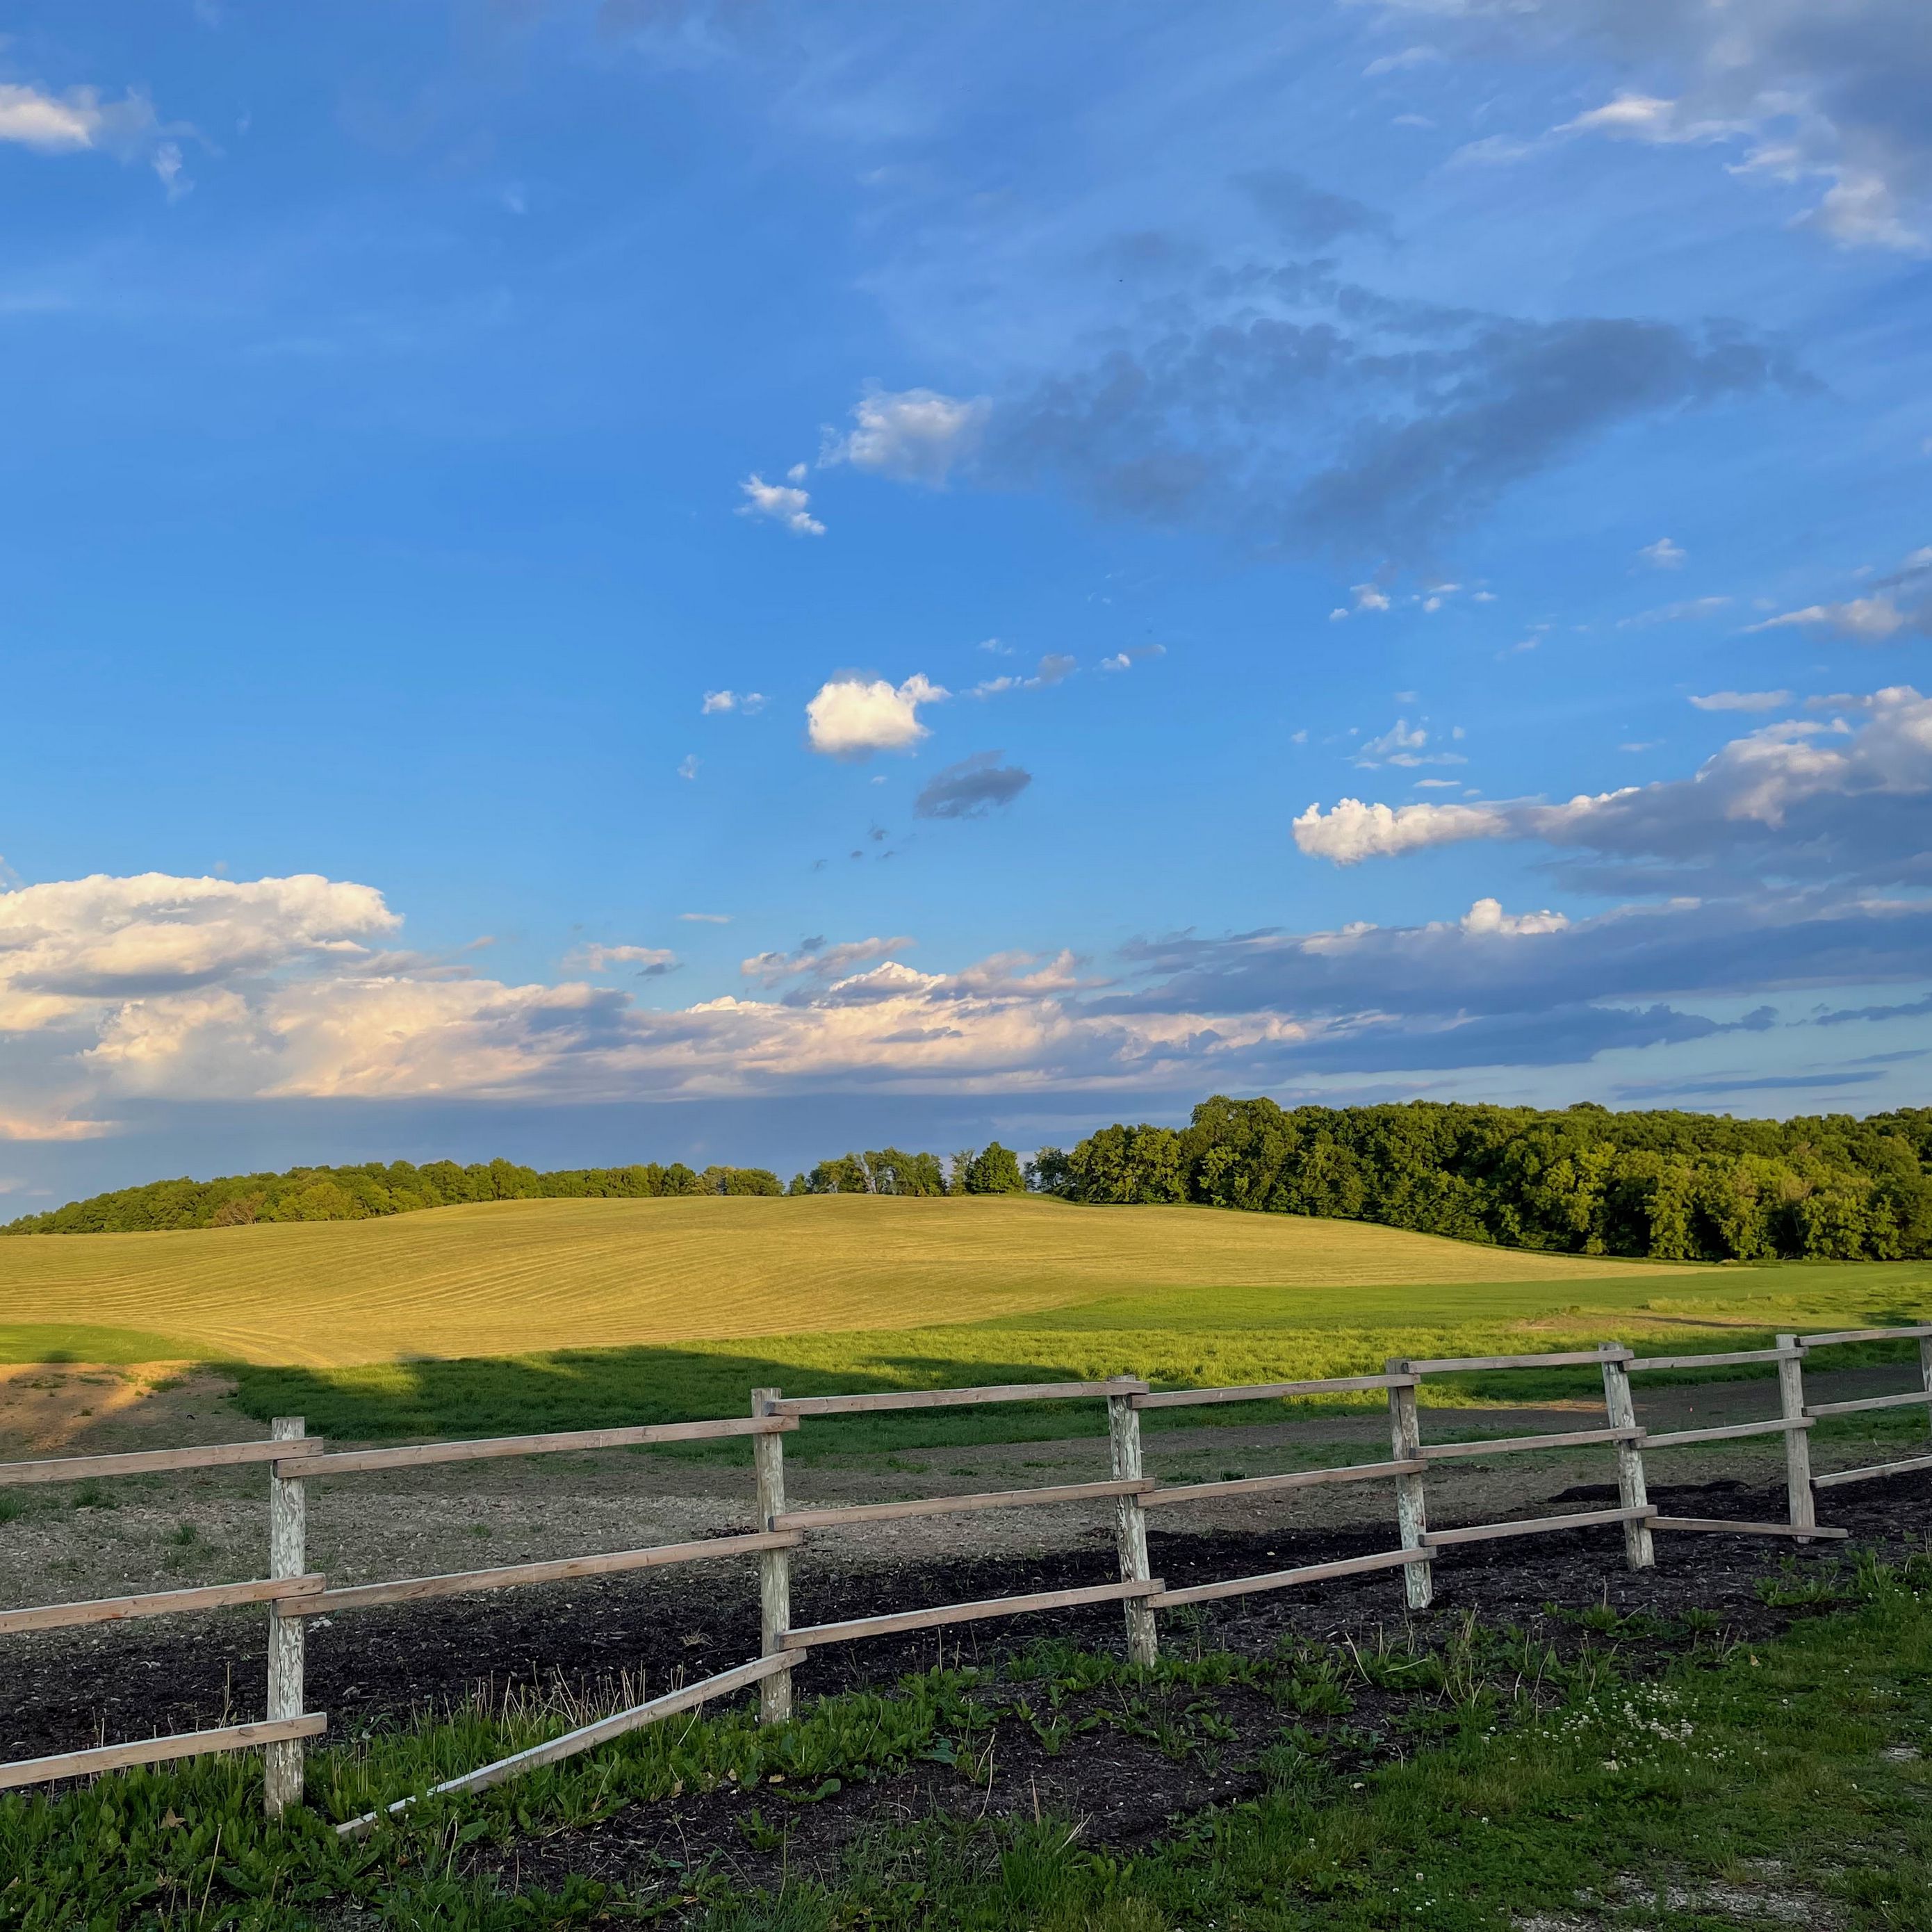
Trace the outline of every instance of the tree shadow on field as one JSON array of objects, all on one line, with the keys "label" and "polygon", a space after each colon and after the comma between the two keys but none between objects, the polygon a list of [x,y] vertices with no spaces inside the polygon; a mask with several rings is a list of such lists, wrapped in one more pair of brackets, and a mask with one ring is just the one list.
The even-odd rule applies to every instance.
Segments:
[{"label": "tree shadow on field", "polygon": [[[339,1442],[490,1436],[610,1427],[748,1414],[753,1388],[778,1388],[789,1396],[1090,1379],[1091,1367],[1040,1360],[1000,1361],[866,1349],[862,1362],[830,1368],[771,1354],[712,1352],[686,1347],[637,1346],[489,1359],[418,1359],[336,1368],[220,1365],[236,1381],[237,1406],[253,1418],[301,1414],[311,1432]],[[994,1441],[1052,1440],[1082,1430],[1097,1400],[1022,1402],[843,1417],[790,1438],[794,1450],[805,1455]],[[741,1452],[742,1444],[728,1442],[680,1451],[694,1455]]]}]

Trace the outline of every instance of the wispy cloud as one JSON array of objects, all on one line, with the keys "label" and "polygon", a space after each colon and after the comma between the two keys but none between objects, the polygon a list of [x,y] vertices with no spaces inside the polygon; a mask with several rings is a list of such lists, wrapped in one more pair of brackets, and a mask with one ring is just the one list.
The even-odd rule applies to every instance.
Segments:
[{"label": "wispy cloud", "polygon": [[1723,690],[1688,698],[1690,704],[1701,710],[1714,712],[1762,712],[1785,707],[1792,702],[1793,694],[1787,689],[1748,692]]},{"label": "wispy cloud", "polygon": [[1070,654],[1048,653],[1040,658],[1034,674],[1028,676],[1004,675],[982,681],[971,688],[968,695],[982,698],[1015,691],[1028,691],[1048,688],[1064,682],[1077,670],[1077,660]]},{"label": "wispy cloud", "polygon": [[794,536],[821,536],[826,533],[825,524],[810,513],[808,491],[792,484],[767,483],[755,472],[738,486],[747,500],[738,506],[736,514],[774,521]]},{"label": "wispy cloud", "polygon": [[674,950],[627,944],[605,944],[591,942],[566,955],[562,962],[564,970],[601,974],[626,967],[632,968],[636,977],[662,977],[676,970],[680,963]]}]

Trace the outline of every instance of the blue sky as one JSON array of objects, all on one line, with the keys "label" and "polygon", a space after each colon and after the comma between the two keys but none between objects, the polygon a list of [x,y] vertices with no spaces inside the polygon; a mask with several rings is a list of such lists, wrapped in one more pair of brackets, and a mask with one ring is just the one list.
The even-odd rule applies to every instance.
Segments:
[{"label": "blue sky", "polygon": [[1932,48],[1916,1],[1364,0],[1306,6],[806,8],[760,0],[286,8],[164,3],[16,8],[0,50],[0,336],[7,344],[5,754],[0,780],[0,1211],[152,1174],[394,1156],[800,1162],[853,1143],[1062,1140],[1115,1117],[1176,1118],[1210,1091],[1859,1112],[1924,1100],[1932,917]]}]

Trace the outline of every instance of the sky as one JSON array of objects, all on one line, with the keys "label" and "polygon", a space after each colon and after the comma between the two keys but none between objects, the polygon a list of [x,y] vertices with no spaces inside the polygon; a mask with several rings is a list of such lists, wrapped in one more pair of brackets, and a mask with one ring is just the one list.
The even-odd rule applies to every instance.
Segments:
[{"label": "sky", "polygon": [[663,0],[276,8],[228,0],[20,1],[0,39],[0,1216],[141,1179],[379,1158],[805,1163],[850,1146],[1064,1144],[1112,1119],[1174,1120],[1217,1091],[1336,1103],[1421,1097],[1789,1114],[1924,1103],[1932,1022],[1932,39],[1915,0],[1353,0],[1065,8]]}]

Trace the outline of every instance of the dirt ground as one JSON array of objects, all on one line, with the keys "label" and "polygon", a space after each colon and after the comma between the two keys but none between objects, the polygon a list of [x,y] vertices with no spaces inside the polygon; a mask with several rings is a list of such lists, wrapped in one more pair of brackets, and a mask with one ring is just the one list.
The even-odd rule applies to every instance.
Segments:
[{"label": "dirt ground", "polygon": [[[464,1696],[476,1682],[563,1680],[590,1695],[622,1673],[653,1686],[724,1668],[756,1652],[754,1565],[741,1560],[320,1617],[310,1624],[310,1706],[330,1712],[338,1736],[373,1718]],[[316,1480],[309,1486],[309,1562],[336,1584],[460,1570],[726,1533],[752,1527],[748,1450],[698,1461],[639,1451],[520,1459]],[[16,1757],[257,1714],[261,1700],[266,1616],[252,1610],[34,1634],[7,1639],[0,1676],[0,1756]],[[88,1499],[70,1485],[0,1492],[20,1512],[0,1523],[0,1607],[253,1577],[265,1569],[266,1476],[259,1468],[112,1481]],[[925,1518],[815,1532],[793,1559],[795,1624],[1114,1577],[1111,1505],[1101,1503]],[[260,1425],[233,1411],[218,1377],[68,1366],[16,1374],[0,1391],[0,1454],[86,1451],[260,1436]],[[1394,1541],[1389,1486],[1377,1481],[1173,1507],[1150,1516],[1154,1571],[1177,1585],[1386,1548]],[[1438,1564],[1441,1603],[1492,1614],[1570,1591],[1654,1591],[1756,1574],[1788,1547],[1687,1534],[1662,1539],[1657,1572],[1624,1576],[1616,1531],[1465,1546]],[[793,1465],[792,1507],[1071,1482],[1108,1473],[1099,1436],[1054,1443],[974,1446]],[[1149,1430],[1149,1473],[1176,1482],[1387,1456],[1387,1420],[1372,1411],[1241,1426]],[[1612,1450],[1596,1446],[1439,1466],[1429,1479],[1430,1521],[1438,1528],[1532,1512],[1562,1498],[1581,1508],[1613,1503]],[[1781,1438],[1653,1452],[1647,1460],[1652,1497],[1675,1513],[1774,1520],[1784,1515]],[[1389,1574],[1208,1608],[1205,1627],[1243,1630],[1396,1613],[1402,1588]],[[859,1681],[1008,1640],[1005,1623],[820,1652],[800,1677],[802,1688]],[[1646,1390],[1639,1412],[1654,1429],[1695,1426],[1768,1414],[1775,1391],[1762,1381]],[[1898,1537],[1932,1529],[1917,1478],[1826,1492],[1826,1520]],[[1425,1411],[1426,1438],[1589,1427],[1601,1409],[1581,1402],[1523,1408]],[[1896,1387],[1898,1371],[1867,1370],[1811,1378],[1815,1400]],[[1056,1616],[1051,1627],[1100,1640],[1118,1634],[1119,1611]],[[1834,1444],[1838,1461],[1895,1457],[1898,1446],[1874,1454]]]},{"label": "dirt ground", "polygon": [[[478,1851],[472,1873],[517,1890],[554,1889],[573,1874],[612,1884],[676,1923],[694,1913],[706,1879],[755,1886],[833,1873],[860,1837],[920,1817],[1071,1817],[1090,1846],[1127,1850],[1263,1787],[1285,1717],[1278,1700],[1255,1686],[1153,1692],[1139,1721],[1094,1706],[1072,1741],[1048,1743],[1024,1702],[1028,1687],[1000,1679],[974,1693],[987,1714],[984,1764],[923,1762],[800,1803],[734,1786],[624,1808],[597,1823]],[[308,1700],[340,1741],[473,1696],[538,1688],[604,1708],[742,1662],[758,1648],[755,1565],[742,1559],[322,1616],[309,1624]],[[1766,1605],[1757,1586],[1780,1564],[1831,1563],[1844,1548],[1722,1534],[1659,1534],[1654,1569],[1630,1573],[1613,1527],[1468,1544],[1437,1560],[1435,1605],[1411,1617],[1394,1572],[1228,1600],[1162,1616],[1163,1648],[1266,1654],[1286,1638],[1363,1645],[1407,1631],[1439,1642],[1470,1616],[1574,1650],[1587,1641],[1576,1613],[1600,1606],[1658,1618],[1655,1637],[1618,1638],[1624,1668],[1640,1675],[1679,1649],[1693,1609],[1724,1642],[1768,1636],[1796,1612]],[[701,1460],[644,1452],[563,1455],[318,1480],[310,1484],[310,1560],[337,1582],[455,1570],[727,1532],[752,1526],[748,1451]],[[254,1610],[32,1634],[0,1646],[0,1757],[21,1757],[260,1714],[268,1619]],[[266,1540],[266,1474],[260,1468],[3,1492],[24,1507],[0,1521],[0,1604],[52,1601],[260,1574]],[[1102,1503],[873,1524],[814,1534],[793,1558],[794,1623],[1111,1580],[1116,1574],[1110,1505]],[[19,1372],[0,1387],[0,1455],[90,1451],[260,1436],[214,1376],[68,1366]],[[1389,1486],[1378,1481],[1174,1507],[1150,1516],[1153,1570],[1177,1586],[1385,1550],[1394,1541]],[[1064,1483],[1107,1473],[1100,1438],[791,1462],[792,1506]],[[1118,1654],[1124,1620],[1109,1604],[821,1648],[796,1673],[801,1696],[891,1682],[910,1669],[994,1661],[1048,1634]],[[1178,1482],[1388,1455],[1386,1417],[1370,1412],[1147,1431],[1149,1472]],[[1435,1526],[1614,1504],[1612,1450],[1595,1446],[1438,1465],[1428,1484]],[[1786,1509],[1780,1438],[1652,1453],[1651,1497],[1672,1514],[1777,1521]],[[1932,1535],[1932,1472],[1827,1491],[1821,1513],[1859,1544],[1902,1553]],[[1360,1688],[1346,1718],[1312,1718],[1330,1766],[1365,1766],[1413,1747],[1414,1713],[1397,1694]],[[1642,1392],[1640,1414],[1660,1430],[1768,1415],[1775,1389],[1761,1381]],[[1592,1426],[1601,1409],[1585,1403],[1424,1412],[1426,1440]],[[1898,1370],[1812,1377],[1818,1401],[1895,1388]],[[1821,1468],[1912,1453],[1890,1444],[1820,1444]],[[346,1903],[334,1924],[368,1922]]]}]

